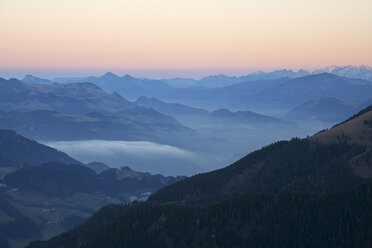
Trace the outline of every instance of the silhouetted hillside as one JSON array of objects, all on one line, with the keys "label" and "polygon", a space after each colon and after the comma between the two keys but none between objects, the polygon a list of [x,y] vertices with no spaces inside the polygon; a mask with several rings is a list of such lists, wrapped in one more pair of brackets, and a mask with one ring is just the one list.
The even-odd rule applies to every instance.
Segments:
[{"label": "silhouetted hillside", "polygon": [[41,144],[35,141],[26,138],[19,135],[15,132],[11,130],[0,129],[0,166],[12,166],[35,165],[39,165],[43,163],[50,162],[57,162],[67,164],[81,164],[80,162],[70,157],[66,154],[55,149]]},{"label": "silhouetted hillside", "polygon": [[230,199],[208,207],[171,205],[153,205],[143,204],[131,206],[108,206],[102,209],[86,223],[69,232],[56,237],[46,242],[34,242],[28,248],[57,248],[77,247],[81,248],[108,247],[132,247],[176,248],[191,247],[239,247],[243,248],[280,247],[292,248],[301,247],[336,248],[354,248],[370,247],[372,243],[369,226],[372,214],[372,184],[370,183],[352,190],[330,194],[293,194],[284,193],[277,196],[271,195],[253,195]]},{"label": "silhouetted hillside", "polygon": [[17,190],[25,192],[34,192],[34,193],[60,197],[72,195],[77,192],[91,193],[99,192],[107,195],[114,196],[117,194],[130,193],[141,189],[144,190],[148,189],[151,192],[155,191],[162,186],[176,181],[178,178],[170,177],[165,177],[161,175],[152,175],[148,173],[135,172],[128,168],[118,169],[109,169],[98,175],[91,169],[85,166],[79,165],[68,165],[56,163],[47,163],[38,166],[24,167],[11,173],[6,175],[2,181],[9,188],[17,188]]},{"label": "silhouetted hillside", "polygon": [[275,143],[250,154],[228,167],[182,180],[160,190],[149,198],[146,204],[127,206],[109,206],[103,209],[87,222],[71,231],[58,236],[46,242],[34,242],[29,248],[68,247],[210,247],[285,247],[364,248],[372,245],[370,225],[372,213],[372,175],[363,172],[370,171],[370,155],[371,143],[366,143],[360,135],[372,136],[372,127],[369,123],[369,118],[372,112],[368,108],[345,123],[306,139],[294,139]]},{"label": "silhouetted hillside", "polygon": [[[101,165],[97,167],[97,163],[84,165],[65,154],[54,149],[23,137],[10,130],[0,130],[0,243],[1,247],[7,247],[11,243],[12,247],[26,245],[28,241],[38,239],[47,239],[70,229],[81,223],[103,206],[112,203],[123,203],[135,200],[146,200],[149,196],[160,188],[183,178],[181,177],[167,177],[134,171],[126,167],[119,169],[105,167]],[[102,173],[98,174],[88,167],[99,169]],[[102,167],[106,168],[103,172]]]},{"label": "silhouetted hillside", "polygon": [[116,169],[111,168],[98,175],[91,169],[80,165],[68,165],[57,163],[48,163],[43,165],[23,167],[7,174],[0,181],[0,239],[3,238],[4,243],[9,241],[26,245],[28,241],[39,239],[48,239],[80,224],[100,208],[108,204],[117,203],[124,203],[136,200],[143,201],[160,188],[183,178],[181,177],[165,177],[161,175],[154,175],[134,171],[128,168]]}]

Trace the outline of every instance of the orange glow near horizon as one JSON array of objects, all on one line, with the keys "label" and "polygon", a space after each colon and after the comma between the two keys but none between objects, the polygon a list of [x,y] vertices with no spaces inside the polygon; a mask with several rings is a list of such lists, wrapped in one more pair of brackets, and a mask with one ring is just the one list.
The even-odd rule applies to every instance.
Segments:
[{"label": "orange glow near horizon", "polygon": [[311,1],[299,0],[256,0],[252,1],[240,0],[150,0],[123,1],[117,0],[0,0],[0,68],[6,69],[41,70],[128,70],[172,71],[184,70],[232,72],[238,70],[268,70],[277,68],[312,69],[336,64],[340,65],[361,64],[372,66],[372,0],[315,0]]}]

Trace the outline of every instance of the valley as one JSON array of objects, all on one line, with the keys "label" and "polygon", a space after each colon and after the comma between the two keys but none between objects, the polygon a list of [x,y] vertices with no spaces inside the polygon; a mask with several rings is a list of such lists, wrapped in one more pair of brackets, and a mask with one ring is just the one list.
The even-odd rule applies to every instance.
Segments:
[{"label": "valley", "polygon": [[[371,176],[370,161],[370,110],[372,83],[363,79],[347,78],[331,74],[313,74],[302,72],[279,71],[268,74],[261,74],[238,77],[212,76],[199,81],[137,79],[128,75],[121,77],[109,72],[101,77],[49,80],[29,75],[22,80],[0,78],[0,190],[2,201],[0,212],[0,241],[7,247],[22,247],[35,240],[52,240],[32,243],[29,247],[77,247],[76,240],[85,239],[78,247],[94,247],[102,235],[116,239],[118,234],[133,247],[142,247],[151,242],[154,247],[186,247],[191,244],[215,247],[245,244],[249,240],[255,240],[253,247],[278,244],[285,240],[277,230],[267,226],[260,227],[282,237],[261,241],[263,233],[248,234],[243,230],[253,228],[252,218],[274,221],[274,213],[290,207],[286,203],[289,199],[302,206],[314,204],[327,211],[354,211],[355,205],[346,205],[341,209],[332,203],[333,199],[344,199],[357,191],[362,205],[368,194]],[[128,237],[123,233],[131,224],[132,218],[139,219],[147,229],[133,229]],[[189,216],[184,224],[187,235],[183,238],[177,236],[183,233],[172,224],[179,221],[179,215]],[[228,221],[233,227],[210,229],[210,224]],[[292,215],[279,214],[284,218],[301,218],[294,208]],[[223,236],[233,230],[238,230],[233,239]],[[208,217],[226,209],[230,209],[218,218]],[[236,219],[223,219],[234,213],[243,213]],[[104,246],[121,247],[120,242],[115,246],[108,238]],[[304,210],[309,217],[316,213],[311,208]],[[145,232],[147,237],[140,241],[131,237],[138,237]],[[244,215],[245,208],[252,209],[251,215]],[[324,201],[330,201],[331,208],[325,208]],[[221,82],[212,87],[209,80]],[[150,228],[154,225],[159,226],[155,232]],[[160,235],[156,242],[152,235]],[[337,233],[344,233],[346,229],[340,229]],[[328,224],[327,213],[323,220]],[[213,235],[216,239],[204,238]],[[121,227],[118,231],[112,225]]]}]

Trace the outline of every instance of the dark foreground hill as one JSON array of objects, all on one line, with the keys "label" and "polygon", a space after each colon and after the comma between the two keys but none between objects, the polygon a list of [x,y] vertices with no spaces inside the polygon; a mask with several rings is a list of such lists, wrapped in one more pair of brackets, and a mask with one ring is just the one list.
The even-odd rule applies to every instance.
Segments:
[{"label": "dark foreground hill", "polygon": [[371,142],[372,132],[371,117],[372,111],[369,107],[340,125],[309,138],[278,142],[248,155],[230,166],[216,171],[199,175],[180,181],[162,189],[151,197],[147,203],[128,206],[109,206],[103,209],[87,222],[71,231],[44,242],[33,242],[29,248],[106,247],[222,247],[277,247],[294,248],[301,247],[348,248],[352,247],[361,248],[372,246],[372,208],[371,153]]},{"label": "dark foreground hill", "polygon": [[79,165],[68,165],[56,163],[49,163],[37,166],[27,166],[6,174],[0,181],[0,238],[14,247],[25,245],[31,240],[42,239],[48,239],[72,228],[84,221],[100,208],[108,204],[114,203],[118,204],[138,200],[142,201],[147,199],[150,194],[167,185],[181,179],[181,177],[165,177],[161,175],[154,175],[133,171],[129,168],[109,169],[97,175],[92,169]]},{"label": "dark foreground hill", "polygon": [[370,247],[372,243],[371,233],[372,209],[372,184],[370,183],[351,190],[339,193],[317,194],[296,194],[282,193],[277,196],[271,195],[253,195],[225,200],[217,204],[203,207],[199,206],[163,205],[115,206],[108,206],[99,211],[92,219],[72,231],[54,238],[47,242],[34,242],[28,248],[63,248],[72,247],[91,248],[108,247],[112,248],[127,247],[146,247],[159,248],[170,247],[174,248],[199,247],[219,248],[242,247],[280,247],[293,248],[298,247],[337,248]]},{"label": "dark foreground hill", "polygon": [[[0,247],[22,247],[32,240],[39,239],[48,239],[72,228],[84,221],[100,208],[108,204],[129,202],[135,200],[143,201],[160,188],[183,178],[181,177],[169,177],[134,171],[126,167],[118,169],[108,167],[101,163],[92,163],[85,166],[80,162],[59,151],[21,136],[10,130],[0,130]],[[93,169],[100,171],[99,175]]]},{"label": "dark foreground hill", "polygon": [[37,165],[48,162],[58,162],[66,164],[81,164],[80,162],[70,157],[66,154],[55,149],[41,144],[35,141],[26,138],[22,136],[11,130],[0,129],[0,167],[9,166]]},{"label": "dark foreground hill", "polygon": [[208,173],[201,174],[179,182],[163,189],[148,200],[156,203],[173,202],[197,204],[215,202],[230,196],[235,196],[256,193],[278,193],[283,191],[298,192],[329,192],[352,187],[372,178],[372,124],[372,111],[370,107],[361,112],[352,119],[333,128],[306,139],[293,139],[289,141],[282,141],[263,148],[248,155],[228,167]]}]

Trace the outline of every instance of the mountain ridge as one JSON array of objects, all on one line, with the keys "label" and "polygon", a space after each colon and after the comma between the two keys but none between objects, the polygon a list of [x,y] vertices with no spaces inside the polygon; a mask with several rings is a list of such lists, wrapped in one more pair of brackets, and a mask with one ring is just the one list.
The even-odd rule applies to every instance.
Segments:
[{"label": "mountain ridge", "polygon": [[[47,241],[38,241],[30,244],[28,248],[107,247],[161,247],[215,247],[311,247],[330,248],[369,247],[372,243],[370,236],[369,224],[372,214],[371,204],[372,200],[372,174],[366,178],[355,172],[356,158],[368,163],[370,158],[362,155],[371,151],[372,143],[365,143],[360,134],[372,137],[372,105],[349,120],[333,128],[304,139],[295,138],[289,141],[279,141],[247,155],[231,165],[221,169],[187,178],[161,189],[149,198],[148,202],[123,206],[111,205],[104,208],[86,223],[70,231]],[[329,141],[321,139],[325,134],[337,138]],[[341,135],[345,130],[349,130],[350,134]],[[349,125],[355,126],[357,123],[357,127],[350,130]],[[358,128],[362,124],[364,129]]]},{"label": "mountain ridge", "polygon": [[69,164],[80,164],[82,163],[72,158],[66,154],[55,149],[41,144],[33,140],[28,139],[19,135],[13,130],[0,129],[0,166],[13,166],[34,165],[38,165],[47,162],[57,162]]},{"label": "mountain ridge", "polygon": [[[278,193],[283,191],[306,192],[331,192],[337,189],[354,186],[372,178],[372,169],[368,167],[372,145],[372,127],[369,123],[372,119],[372,112],[369,107],[365,113],[340,125],[305,139],[293,139],[289,141],[280,141],[249,154],[231,165],[222,169],[194,176],[162,189],[155,195],[150,198],[148,202],[159,203],[206,204],[215,202],[227,197],[258,193]],[[357,122],[357,126],[350,130],[349,134],[344,131]],[[363,176],[364,172],[367,177]]]}]

